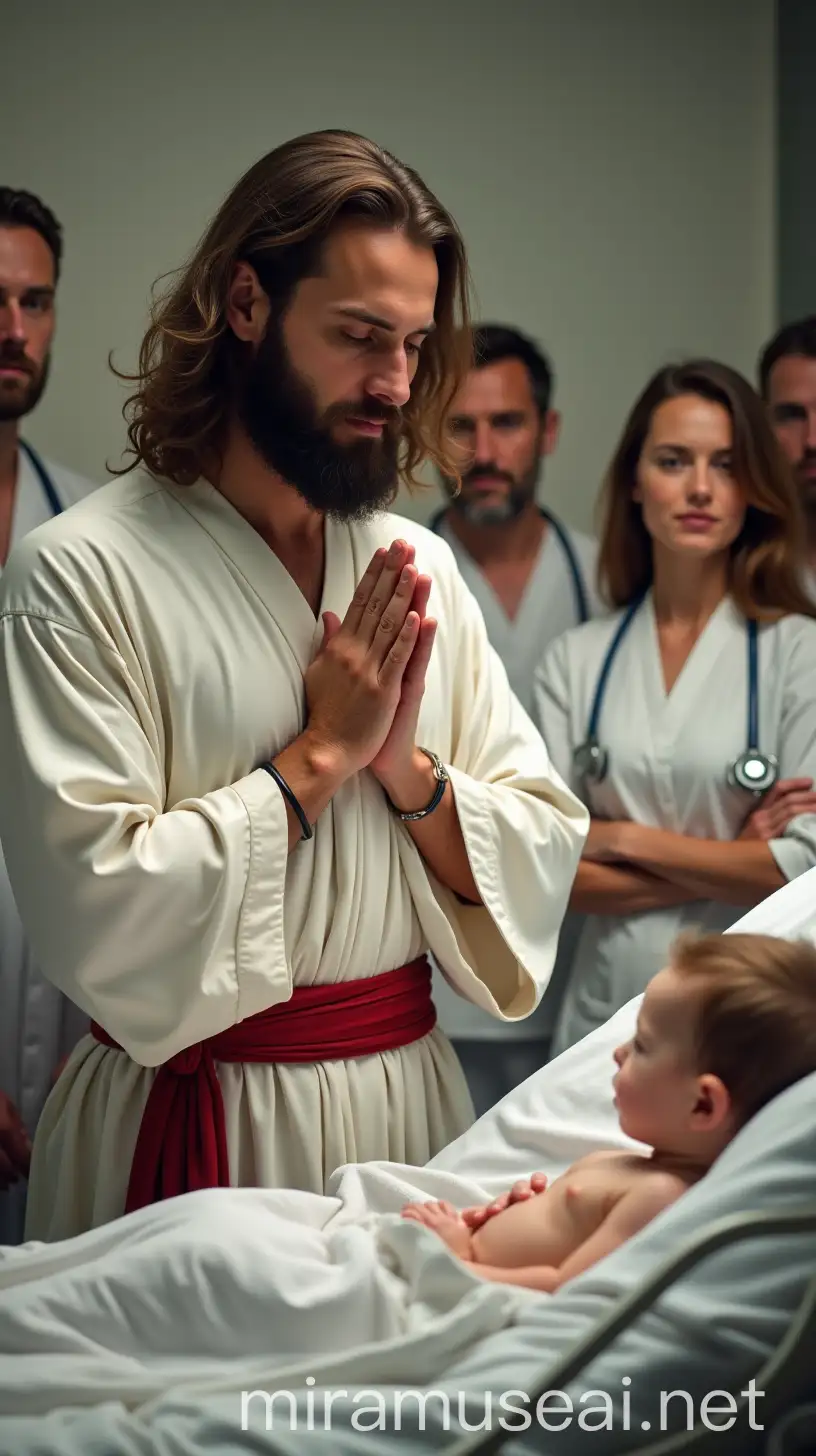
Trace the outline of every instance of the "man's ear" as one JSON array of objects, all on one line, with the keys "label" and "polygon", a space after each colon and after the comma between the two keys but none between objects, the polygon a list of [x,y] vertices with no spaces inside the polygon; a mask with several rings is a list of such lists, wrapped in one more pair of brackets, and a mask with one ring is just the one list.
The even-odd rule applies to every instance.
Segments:
[{"label": "man's ear", "polygon": [[240,261],[234,265],[228,293],[226,315],[228,324],[238,339],[253,344],[259,343],[263,337],[269,313],[269,300],[260,283],[257,274],[250,264]]},{"label": "man's ear", "polygon": [[697,1079],[697,1098],[692,1111],[692,1119],[696,1130],[710,1132],[721,1128],[732,1113],[733,1107],[731,1096],[721,1079],[713,1074],[706,1074]]}]

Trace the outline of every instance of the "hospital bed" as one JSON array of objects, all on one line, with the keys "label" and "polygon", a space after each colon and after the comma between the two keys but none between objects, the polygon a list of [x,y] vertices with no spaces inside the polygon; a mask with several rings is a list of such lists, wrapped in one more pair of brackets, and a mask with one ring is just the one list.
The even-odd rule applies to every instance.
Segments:
[{"label": "hospital bed", "polygon": [[[783,1092],[740,1133],[708,1175],[629,1243],[550,1297],[478,1281],[427,1231],[395,1217],[408,1197],[444,1197],[461,1206],[491,1197],[538,1168],[555,1177],[578,1156],[599,1146],[626,1147],[611,1104],[612,1050],[634,1028],[636,1001],[519,1088],[422,1170],[384,1163],[338,1169],[327,1199],[286,1191],[241,1190],[199,1194],[54,1247],[32,1246],[0,1253],[0,1454],[23,1456],[296,1456],[439,1451],[455,1456],[639,1453],[644,1456],[680,1451],[700,1456],[800,1456],[816,1446],[816,1074]],[[733,928],[816,940],[815,870],[784,888]],[[156,1259],[176,1238],[189,1245],[174,1293],[163,1283],[167,1331],[156,1308],[144,1312]],[[263,1405],[241,1406],[246,1391],[286,1391],[292,1400],[271,1426]],[[354,1424],[364,1395],[375,1393],[384,1413],[381,1426]],[[557,1391],[556,1410],[537,1420],[538,1399]],[[320,1255],[309,1284],[312,1254],[322,1239],[329,1256]],[[319,1419],[336,1392],[329,1429]],[[750,1380],[756,1428],[748,1425]],[[598,1391],[607,1425],[598,1425]],[[596,1425],[578,1423],[591,1409]]]}]

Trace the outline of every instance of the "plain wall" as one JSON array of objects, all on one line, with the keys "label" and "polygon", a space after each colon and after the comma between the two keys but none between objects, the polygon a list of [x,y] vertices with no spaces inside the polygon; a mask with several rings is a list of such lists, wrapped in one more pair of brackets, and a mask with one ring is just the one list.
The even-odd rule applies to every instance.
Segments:
[{"label": "plain wall", "polygon": [[779,0],[777,81],[778,103],[778,273],[780,322],[788,322],[816,312],[816,3],[812,0]]},{"label": "plain wall", "polygon": [[[651,371],[672,356],[709,352],[750,372],[775,316],[774,0],[503,0],[433,0],[282,3],[278,0],[7,1],[3,9],[0,115],[3,182],[40,192],[65,224],[66,253],[53,372],[46,397],[25,428],[34,442],[63,462],[102,480],[106,461],[121,462],[123,389],[106,367],[111,348],[120,367],[134,367],[152,280],[183,262],[228,188],[259,155],[299,132],[337,125],[370,135],[416,167],[458,219],[469,244],[480,315],[520,324],[552,351],[564,421],[561,446],[548,467],[542,493],[575,525],[588,526],[600,476],[626,412]],[[435,502],[426,496],[408,507],[423,516]]]}]

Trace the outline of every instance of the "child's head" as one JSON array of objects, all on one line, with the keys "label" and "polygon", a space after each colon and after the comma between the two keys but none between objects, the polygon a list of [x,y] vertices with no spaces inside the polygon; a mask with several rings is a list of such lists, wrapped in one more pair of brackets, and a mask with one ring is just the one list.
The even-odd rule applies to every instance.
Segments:
[{"label": "child's head", "polygon": [[649,983],[641,1005],[634,1039],[615,1053],[618,1070],[614,1083],[621,1128],[629,1136],[650,1146],[712,1161],[741,1126],[778,1093],[816,1069],[816,946],[750,934],[682,936],[673,948],[668,966]]}]

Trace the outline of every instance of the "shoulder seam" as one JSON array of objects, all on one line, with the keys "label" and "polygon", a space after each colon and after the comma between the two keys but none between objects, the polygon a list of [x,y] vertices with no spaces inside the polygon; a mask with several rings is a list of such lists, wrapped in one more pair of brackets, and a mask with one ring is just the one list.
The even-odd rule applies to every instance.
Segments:
[{"label": "shoulder seam", "polygon": [[106,643],[96,634],[69,621],[37,610],[17,608],[9,608],[0,612],[0,623],[6,620],[17,619],[25,619],[40,622],[50,626],[60,627],[66,630],[93,642],[102,650],[121,660],[121,655],[115,647]]}]

